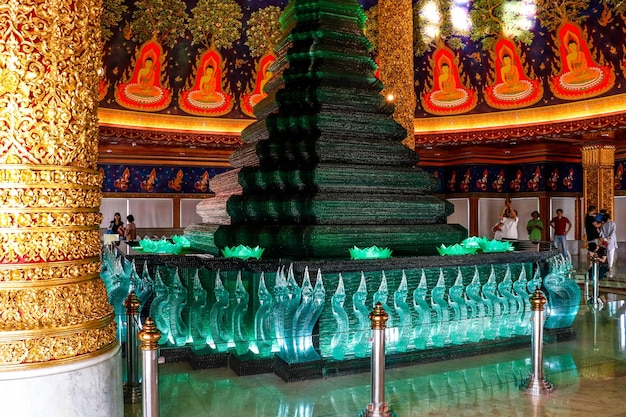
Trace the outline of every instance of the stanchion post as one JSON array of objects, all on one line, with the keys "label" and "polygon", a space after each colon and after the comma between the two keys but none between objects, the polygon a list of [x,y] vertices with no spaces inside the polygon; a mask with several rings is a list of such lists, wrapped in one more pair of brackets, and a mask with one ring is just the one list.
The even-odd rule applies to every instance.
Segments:
[{"label": "stanchion post", "polygon": [[538,287],[530,298],[531,308],[533,312],[532,355],[532,372],[528,379],[524,380],[520,387],[525,393],[533,395],[539,395],[551,393],[554,389],[552,384],[545,378],[543,371],[543,312],[546,299]]},{"label": "stanchion post", "polygon": [[593,288],[593,304],[594,308],[597,308],[599,303],[599,268],[598,261],[594,259],[593,262],[592,270]]},{"label": "stanchion post", "polygon": [[395,417],[395,414],[389,409],[388,405],[384,400],[384,379],[385,357],[385,335],[386,323],[389,317],[379,301],[369,315],[371,323],[372,335],[371,379],[371,402],[364,411],[359,414],[359,417]]},{"label": "stanchion post", "polygon": [[158,384],[158,342],[161,337],[161,333],[157,328],[155,322],[148,316],[142,329],[137,336],[141,342],[143,375],[142,390],[142,417],[159,417]]},{"label": "stanchion post", "polygon": [[123,303],[126,309],[127,324],[126,333],[126,365],[127,377],[124,386],[124,399],[126,403],[137,403],[141,397],[141,384],[139,378],[139,370],[138,362],[139,358],[138,349],[138,342],[137,338],[139,329],[139,309],[141,305],[140,301],[133,290]]}]

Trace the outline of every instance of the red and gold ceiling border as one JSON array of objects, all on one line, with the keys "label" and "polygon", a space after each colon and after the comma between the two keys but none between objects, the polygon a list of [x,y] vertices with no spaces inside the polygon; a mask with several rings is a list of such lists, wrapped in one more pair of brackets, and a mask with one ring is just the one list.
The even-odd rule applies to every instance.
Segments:
[{"label": "red and gold ceiling border", "polygon": [[249,119],[232,119],[199,117],[179,116],[159,114],[150,114],[138,112],[100,108],[98,114],[100,125],[100,140],[109,142],[119,140],[130,142],[157,142],[163,144],[175,144],[204,145],[219,148],[235,148],[241,145],[240,134],[243,129],[253,121]]},{"label": "red and gold ceiling border", "polygon": [[511,111],[446,117],[414,119],[414,127],[416,148],[439,145],[472,144],[503,142],[518,139],[528,139],[567,134],[582,134],[602,130],[612,130],[626,126],[626,94],[623,94],[571,103]]}]

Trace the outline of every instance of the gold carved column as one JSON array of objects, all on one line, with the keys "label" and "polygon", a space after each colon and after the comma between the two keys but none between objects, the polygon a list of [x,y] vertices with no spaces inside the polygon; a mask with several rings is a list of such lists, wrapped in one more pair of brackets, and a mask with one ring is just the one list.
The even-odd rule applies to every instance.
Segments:
[{"label": "gold carved column", "polygon": [[611,145],[594,145],[581,147],[582,156],[583,176],[583,189],[585,206],[585,210],[590,205],[596,206],[598,210],[606,209],[613,215],[614,201],[614,177],[615,147]]},{"label": "gold carved column", "polygon": [[0,6],[0,137],[0,371],[28,369],[48,365],[59,365],[94,356],[117,347],[113,310],[107,301],[106,291],[100,276],[100,241],[99,232],[102,177],[96,169],[98,133],[96,109],[101,44],[99,25],[102,0],[5,0]]},{"label": "gold carved column", "polygon": [[403,143],[411,149],[415,149],[414,121],[416,98],[414,83],[413,36],[413,25],[412,4],[411,0],[381,0],[378,4],[378,43],[381,80],[385,88],[383,92],[387,97],[392,96],[395,109],[394,119],[407,130],[407,136]]}]

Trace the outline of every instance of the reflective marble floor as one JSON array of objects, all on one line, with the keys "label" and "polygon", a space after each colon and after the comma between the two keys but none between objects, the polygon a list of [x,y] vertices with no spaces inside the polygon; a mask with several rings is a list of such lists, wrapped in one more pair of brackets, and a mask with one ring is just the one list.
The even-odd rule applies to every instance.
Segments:
[{"label": "reflective marble floor", "polygon": [[[536,398],[521,392],[518,387],[531,370],[530,360],[531,348],[386,370],[385,399],[397,417],[424,416],[556,416],[563,417],[626,416],[626,297],[615,293],[611,288],[626,288],[626,267],[618,265],[613,278],[603,283],[602,291],[608,301],[598,312],[583,304],[575,322],[576,340],[562,343],[552,343],[544,345],[544,369],[547,379],[555,386],[554,393]],[[185,363],[165,363],[159,367],[160,417],[202,417],[233,416],[290,417],[357,416],[371,401],[369,373],[287,384],[274,374],[239,377],[228,368],[195,370]],[[125,405],[125,417],[141,416],[140,405]]]}]

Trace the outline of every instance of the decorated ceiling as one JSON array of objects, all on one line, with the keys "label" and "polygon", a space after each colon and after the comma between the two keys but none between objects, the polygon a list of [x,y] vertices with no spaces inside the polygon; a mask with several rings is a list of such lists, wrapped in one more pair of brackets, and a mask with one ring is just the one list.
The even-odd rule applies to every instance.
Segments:
[{"label": "decorated ceiling", "polygon": [[[534,113],[542,110],[547,118],[575,114],[590,115],[588,103],[593,103],[592,113],[609,115],[624,111],[626,71],[626,4],[617,0],[548,0],[503,2],[490,0],[420,0],[413,4],[416,117],[425,121],[446,118],[489,114],[492,120],[500,112]],[[270,65],[274,59],[273,48],[279,40],[281,32],[279,17],[287,0],[248,1],[240,0],[132,0],[104,1],[103,30],[105,44],[103,55],[104,68],[100,91],[100,108],[196,118],[249,120],[253,118],[252,106],[264,97],[263,86],[272,76]],[[367,18],[365,31],[373,46],[373,59],[377,59],[377,3],[362,2]]]}]

